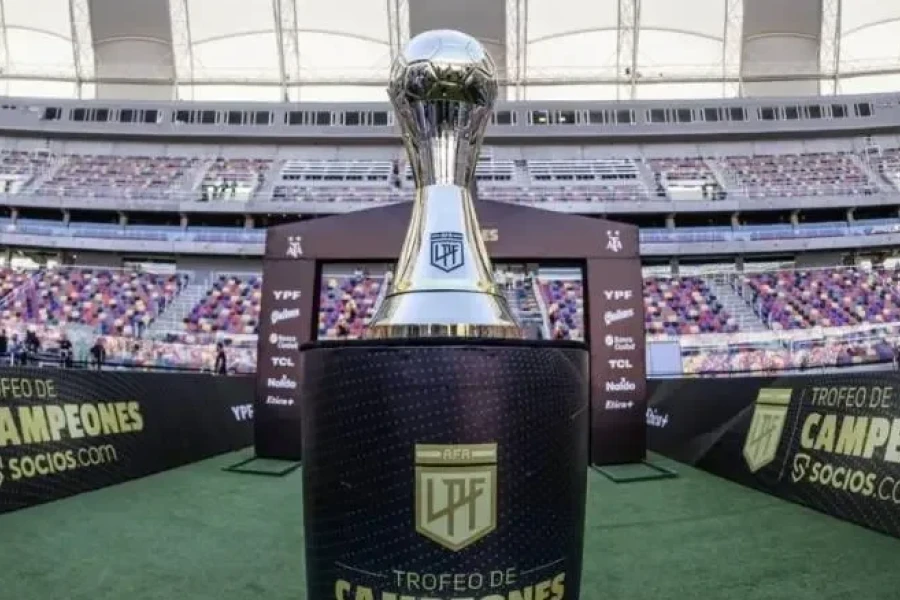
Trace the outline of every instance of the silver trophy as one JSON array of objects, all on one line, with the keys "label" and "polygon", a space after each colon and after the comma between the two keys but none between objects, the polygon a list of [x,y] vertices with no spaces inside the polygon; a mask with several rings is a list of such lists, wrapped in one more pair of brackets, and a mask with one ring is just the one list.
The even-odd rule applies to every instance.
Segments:
[{"label": "silver trophy", "polygon": [[522,332],[496,282],[473,205],[474,177],[481,144],[498,92],[495,64],[478,41],[464,33],[448,30],[434,30],[416,36],[392,65],[388,93],[402,129],[403,139],[415,179],[416,191],[410,223],[389,290],[369,324],[366,335],[370,338],[469,337],[492,338],[522,338]]}]

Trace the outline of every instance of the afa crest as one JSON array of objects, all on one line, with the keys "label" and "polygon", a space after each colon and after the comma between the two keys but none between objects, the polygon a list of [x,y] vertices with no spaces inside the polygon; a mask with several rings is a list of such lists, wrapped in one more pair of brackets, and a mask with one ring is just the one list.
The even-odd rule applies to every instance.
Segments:
[{"label": "afa crest", "polygon": [[415,523],[417,532],[451,551],[459,551],[489,534],[496,528],[497,502],[497,444],[463,445],[439,445],[416,444],[415,451]]},{"label": "afa crest", "polygon": [[772,388],[760,390],[754,407],[754,411],[743,448],[743,456],[751,473],[755,473],[775,460],[786,421],[792,393],[792,389]]}]

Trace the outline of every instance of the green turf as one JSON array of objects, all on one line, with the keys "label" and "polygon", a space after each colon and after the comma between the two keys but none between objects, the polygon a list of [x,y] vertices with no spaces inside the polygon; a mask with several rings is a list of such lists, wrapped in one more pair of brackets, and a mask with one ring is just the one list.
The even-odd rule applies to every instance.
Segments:
[{"label": "green turf", "polygon": [[[245,454],[232,454],[152,477],[0,517],[0,600],[251,600],[303,600],[302,522],[300,470],[282,478],[241,476],[221,470]],[[900,541],[859,528],[684,467],[656,459],[678,471],[680,477],[622,485],[591,472],[583,600],[820,600],[852,598],[895,600],[900,597]]]}]

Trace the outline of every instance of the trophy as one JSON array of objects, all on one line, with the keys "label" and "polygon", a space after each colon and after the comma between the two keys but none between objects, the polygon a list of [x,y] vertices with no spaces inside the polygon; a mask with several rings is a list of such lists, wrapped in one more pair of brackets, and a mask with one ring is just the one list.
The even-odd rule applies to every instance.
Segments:
[{"label": "trophy", "polygon": [[392,64],[388,93],[402,130],[402,137],[414,176],[416,190],[410,223],[389,289],[368,326],[365,337],[372,339],[445,337],[522,338],[522,332],[496,282],[473,205],[475,171],[481,144],[498,92],[494,62],[478,41],[458,31],[436,30],[418,34]]}]

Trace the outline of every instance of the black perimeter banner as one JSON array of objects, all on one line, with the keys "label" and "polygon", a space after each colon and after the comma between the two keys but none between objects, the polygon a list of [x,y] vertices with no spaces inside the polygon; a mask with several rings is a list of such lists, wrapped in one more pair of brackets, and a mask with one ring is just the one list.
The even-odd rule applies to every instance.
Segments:
[{"label": "black perimeter banner", "polygon": [[48,369],[4,368],[0,370],[0,513],[7,512],[109,486],[252,445],[252,428],[254,381],[252,377],[218,377],[196,374],[101,372]]},{"label": "black perimeter banner", "polygon": [[325,343],[304,349],[302,364],[304,495],[308,598],[438,600],[579,599],[588,453],[589,356],[582,344],[545,342],[440,344],[423,341],[414,345],[361,342],[344,346]]},{"label": "black perimeter banner", "polygon": [[892,372],[862,373],[851,376],[801,376],[778,378],[741,378],[698,380],[653,381],[647,415],[649,449],[734,481],[887,534],[900,537],[900,376]]}]

